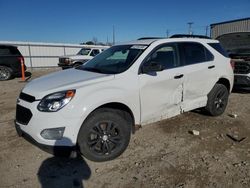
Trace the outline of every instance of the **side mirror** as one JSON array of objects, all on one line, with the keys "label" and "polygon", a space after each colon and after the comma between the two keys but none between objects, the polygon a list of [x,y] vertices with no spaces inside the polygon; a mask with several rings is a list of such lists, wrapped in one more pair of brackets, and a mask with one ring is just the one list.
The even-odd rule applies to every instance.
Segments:
[{"label": "side mirror", "polygon": [[147,65],[143,65],[142,68],[142,73],[156,72],[164,70],[163,69],[163,67],[160,63],[156,62],[152,62],[154,61],[147,63]]}]

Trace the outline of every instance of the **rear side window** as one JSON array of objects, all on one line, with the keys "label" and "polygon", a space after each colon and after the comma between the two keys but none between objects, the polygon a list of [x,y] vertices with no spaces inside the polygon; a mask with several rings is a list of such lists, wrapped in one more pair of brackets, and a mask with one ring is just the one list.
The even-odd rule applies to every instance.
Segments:
[{"label": "rear side window", "polygon": [[0,48],[0,54],[1,56],[6,55],[10,55],[11,53],[9,48],[1,47]]},{"label": "rear side window", "polygon": [[226,52],[220,44],[221,43],[208,43],[208,45],[209,45],[222,55],[225,57],[229,57],[228,53]]},{"label": "rear side window", "polygon": [[18,48],[5,46],[0,46],[0,56],[16,55],[20,55],[20,52],[16,49]]},{"label": "rear side window", "polygon": [[183,60],[185,65],[189,65],[199,63],[210,61],[211,61],[215,58],[214,57],[210,51],[205,48],[202,44],[193,42],[185,42],[179,44],[180,51],[182,55],[182,62]]}]

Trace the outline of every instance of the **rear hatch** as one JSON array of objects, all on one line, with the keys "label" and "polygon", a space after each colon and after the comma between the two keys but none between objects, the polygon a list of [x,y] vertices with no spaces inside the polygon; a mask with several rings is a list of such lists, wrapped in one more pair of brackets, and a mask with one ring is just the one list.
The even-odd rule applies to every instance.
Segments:
[{"label": "rear hatch", "polygon": [[250,32],[240,32],[236,33],[231,33],[223,35],[218,37],[217,40],[219,40],[221,44],[228,53],[231,59],[235,62],[235,66],[234,73],[237,74],[249,74],[250,72]]}]

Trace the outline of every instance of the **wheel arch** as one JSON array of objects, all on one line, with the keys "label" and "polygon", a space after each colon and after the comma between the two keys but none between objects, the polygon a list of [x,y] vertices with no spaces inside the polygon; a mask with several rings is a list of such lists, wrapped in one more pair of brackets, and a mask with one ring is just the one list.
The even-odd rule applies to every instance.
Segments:
[{"label": "wheel arch", "polygon": [[79,61],[75,61],[73,64],[73,67],[82,65],[83,63]]},{"label": "wheel arch", "polygon": [[125,116],[126,120],[130,121],[133,127],[135,123],[135,120],[134,115],[131,109],[126,105],[122,103],[118,102],[109,102],[111,103],[107,103],[102,105],[98,107],[90,113],[90,114],[98,109],[103,108],[108,108],[116,110],[120,110],[126,112],[128,112],[126,113],[130,116],[128,117],[126,114]]},{"label": "wheel arch", "polygon": [[81,127],[84,123],[88,118],[89,117],[97,110],[101,109],[102,108],[107,108],[115,110],[119,110],[121,111],[128,112],[123,114],[126,119],[127,120],[131,123],[132,127],[131,126],[132,130],[132,133],[136,132],[135,131],[135,117],[133,112],[126,104],[119,102],[109,102],[104,104],[103,104],[95,108],[89,113],[88,114],[86,118],[84,120],[82,125],[81,124]]},{"label": "wheel arch", "polygon": [[225,86],[226,86],[226,87],[230,93],[231,89],[231,85],[230,82],[227,78],[223,78],[223,77],[219,79],[216,83],[217,84],[221,84]]},{"label": "wheel arch", "polygon": [[11,65],[6,63],[2,63],[1,65],[0,63],[0,66],[8,67],[8,68],[12,69]]},{"label": "wheel arch", "polygon": [[[111,113],[114,115],[116,114],[123,117],[129,116],[127,117],[132,123],[133,114],[129,107],[126,105],[122,103],[116,102],[110,102],[112,103],[107,103],[100,106],[96,108],[91,112],[89,113],[83,122],[77,136],[76,148],[82,155],[90,160],[99,162],[111,160],[117,157],[123,153],[127,147],[129,143],[131,136],[131,132],[126,125],[127,118],[124,123],[124,119],[122,120],[121,129],[117,129],[119,134],[121,132],[125,136],[122,136],[122,142],[118,144],[119,148],[118,149],[120,150],[116,150],[116,148],[106,155],[101,156],[96,154],[92,152],[90,152],[94,150],[88,148],[90,147],[87,143],[86,139],[89,139],[89,128],[90,124],[95,126],[95,124],[88,122],[88,124],[85,124],[87,127],[84,126],[84,123],[90,118],[92,114],[98,116],[102,115],[102,113],[108,113],[107,115]],[[101,142],[107,142],[101,137],[107,136],[106,140],[107,139],[114,137],[115,135],[112,136],[113,133],[107,132],[106,134],[104,131],[104,134],[100,133],[101,134],[97,134],[97,137],[93,138],[93,140],[100,139],[104,140]],[[122,113],[122,111],[126,112],[128,113]],[[108,141],[107,141],[108,144],[110,142]],[[116,109],[118,110],[120,111],[116,111]],[[114,151],[113,153],[112,155],[112,151]],[[103,117],[105,116],[100,116]],[[84,135],[82,136],[79,135]],[[83,139],[86,138],[85,140]]]}]

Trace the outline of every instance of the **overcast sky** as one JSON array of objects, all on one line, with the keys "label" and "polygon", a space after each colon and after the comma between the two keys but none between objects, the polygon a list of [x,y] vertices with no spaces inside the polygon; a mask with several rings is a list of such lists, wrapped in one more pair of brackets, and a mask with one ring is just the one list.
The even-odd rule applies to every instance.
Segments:
[{"label": "overcast sky", "polygon": [[181,1],[175,0],[170,1],[164,0],[127,0],[121,1],[107,0],[103,1],[97,0],[94,1],[74,0],[0,0],[0,41],[25,41],[48,42],[55,42],[78,43],[92,40],[94,36],[101,42],[112,41],[112,32],[113,24],[115,27],[116,41],[127,41],[147,36],[166,36],[167,29],[170,35],[177,33],[187,33],[188,29],[187,22],[193,22],[193,30],[194,34],[205,34],[207,26],[213,23],[250,17],[250,0],[240,0],[234,1],[230,0],[212,0],[208,1],[196,0]]}]

